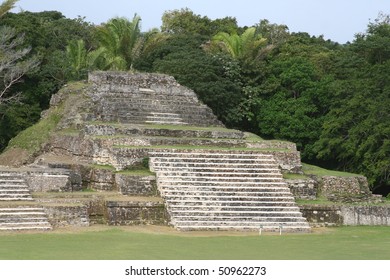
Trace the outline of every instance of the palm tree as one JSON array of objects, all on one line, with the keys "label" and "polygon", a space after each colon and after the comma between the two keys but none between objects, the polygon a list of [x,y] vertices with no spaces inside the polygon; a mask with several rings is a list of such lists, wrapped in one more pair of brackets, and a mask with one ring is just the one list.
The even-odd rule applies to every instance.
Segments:
[{"label": "palm tree", "polygon": [[141,19],[139,16],[135,15],[131,21],[125,18],[114,18],[110,20],[104,25],[98,29],[98,37],[100,48],[97,50],[91,53],[91,59],[97,68],[104,70],[127,70],[132,69],[134,59],[140,55],[144,41],[141,35],[140,26]]},{"label": "palm tree", "polygon": [[237,33],[229,34],[225,32],[221,32],[215,35],[212,40],[211,45],[211,49],[217,49],[228,54],[235,59],[255,59],[258,55],[262,47],[266,44],[267,40],[257,33],[255,27],[252,27],[245,30],[244,34],[238,35]]},{"label": "palm tree", "polygon": [[74,79],[81,79],[86,74],[88,66],[87,53],[87,52],[84,41],[82,39],[78,40],[71,40],[66,48],[66,54],[68,62],[70,67],[71,73],[71,78]]},{"label": "palm tree", "polygon": [[15,5],[19,0],[5,0],[4,2],[0,4],[0,18],[10,11]]}]

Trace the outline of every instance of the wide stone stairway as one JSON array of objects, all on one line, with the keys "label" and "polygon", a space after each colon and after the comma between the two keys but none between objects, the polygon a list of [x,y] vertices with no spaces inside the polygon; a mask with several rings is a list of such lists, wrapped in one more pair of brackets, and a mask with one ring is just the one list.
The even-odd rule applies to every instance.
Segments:
[{"label": "wide stone stairway", "polygon": [[36,205],[34,202],[25,180],[19,173],[15,172],[0,171],[0,230],[49,230],[52,228],[48,220],[43,207]]},{"label": "wide stone stairway", "polygon": [[158,186],[162,195],[166,202],[172,225],[180,230],[256,230],[296,232],[306,232],[311,229],[296,205],[289,189],[283,179],[279,168],[272,156],[255,152],[235,151],[211,151],[199,150],[188,153],[179,151],[165,152],[152,152],[151,166],[157,175]]}]

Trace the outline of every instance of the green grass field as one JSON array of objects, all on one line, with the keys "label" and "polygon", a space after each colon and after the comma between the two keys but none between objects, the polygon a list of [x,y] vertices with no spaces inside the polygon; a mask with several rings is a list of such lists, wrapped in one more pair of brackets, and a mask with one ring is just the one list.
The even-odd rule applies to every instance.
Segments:
[{"label": "green grass field", "polygon": [[317,230],[310,234],[270,235],[259,236],[255,233],[222,233],[218,232],[200,233],[179,233],[172,231],[165,232],[158,227],[150,227],[146,230],[142,228],[120,227],[114,227],[98,226],[72,232],[71,230],[40,233],[0,233],[0,259],[13,260],[29,259],[48,260],[89,260],[131,259],[146,260],[215,260],[231,259],[243,260],[247,259],[282,260],[369,260],[390,260],[390,227],[349,227],[329,228]]}]

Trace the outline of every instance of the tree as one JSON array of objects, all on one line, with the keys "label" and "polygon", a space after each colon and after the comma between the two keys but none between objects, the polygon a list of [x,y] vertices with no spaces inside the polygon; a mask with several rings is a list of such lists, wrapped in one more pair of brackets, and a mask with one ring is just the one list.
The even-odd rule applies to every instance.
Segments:
[{"label": "tree", "polygon": [[[10,95],[10,90],[13,85],[21,81],[22,76],[27,72],[34,68],[38,65],[38,60],[35,58],[26,59],[27,54],[30,52],[31,48],[23,48],[24,40],[24,36],[17,34],[15,29],[5,26],[0,26],[0,79],[2,82],[0,86],[0,105],[8,101],[19,98],[18,94]],[[0,18],[2,17],[12,9],[18,0],[5,0],[0,6]]]},{"label": "tree", "polygon": [[1,3],[0,6],[0,18],[2,17],[12,9],[19,0],[6,0]]},{"label": "tree", "polygon": [[141,35],[140,26],[141,19],[139,16],[135,15],[131,21],[125,18],[114,18],[110,20],[105,24],[97,29],[99,45],[100,47],[92,54],[94,66],[98,69],[105,70],[128,70],[133,68],[133,63],[136,58],[139,57],[144,41]]},{"label": "tree", "polygon": [[236,33],[229,34],[225,32],[221,32],[215,35],[212,40],[211,50],[219,49],[223,52],[229,54],[232,58],[237,59],[252,59],[256,58],[260,51],[260,47],[265,46],[267,40],[263,38],[256,32],[256,27],[252,27],[245,30],[243,34],[239,35]]},{"label": "tree", "polygon": [[69,62],[70,70],[70,79],[79,80],[86,77],[88,66],[87,51],[85,45],[84,40],[80,39],[78,40],[74,40],[70,41],[66,49],[66,57],[68,64]]},{"label": "tree", "polygon": [[66,47],[69,41],[83,39],[87,49],[96,48],[96,43],[94,39],[93,32],[94,28],[91,24],[84,22],[83,18],[71,19],[66,18],[59,12],[52,11],[35,13],[25,11],[17,13],[7,13],[0,20],[0,26],[8,26],[14,29],[15,35],[14,40],[18,37],[23,37],[23,42],[16,49],[20,52],[25,49],[30,51],[21,59],[17,62],[21,63],[35,57],[35,59],[39,58],[40,64],[31,71],[27,72],[24,76],[7,91],[6,96],[11,97],[20,92],[18,101],[14,98],[0,107],[0,151],[6,147],[7,142],[19,132],[24,129],[33,124],[40,119],[40,111],[48,108],[51,95],[57,91],[69,78],[69,68],[66,57]]},{"label": "tree", "polygon": [[236,19],[231,17],[227,17],[220,19],[212,20],[205,16],[197,15],[193,13],[190,9],[187,8],[185,9],[169,11],[165,12],[162,17],[162,22],[161,31],[165,33],[175,34],[177,35],[181,34],[194,35],[200,35],[210,37],[220,32],[225,32],[229,33],[236,32],[238,28]]},{"label": "tree", "polygon": [[10,95],[11,91],[10,90],[13,85],[21,81],[24,74],[38,66],[38,60],[35,58],[26,59],[27,54],[30,52],[31,48],[23,48],[22,46],[24,42],[23,35],[17,35],[13,28],[5,26],[0,26],[0,79],[2,83],[0,87],[0,104],[20,97],[16,94]]},{"label": "tree", "polygon": [[390,72],[390,53],[389,49],[390,39],[390,24],[389,17],[381,15],[374,23],[369,23],[366,34],[358,34],[354,42],[338,54],[336,77],[338,86],[333,88],[335,92],[332,106],[330,111],[326,116],[320,137],[314,146],[318,158],[326,162],[333,162],[337,168],[366,175],[373,189],[383,186],[382,192],[386,194],[390,192],[390,84],[389,80]]}]

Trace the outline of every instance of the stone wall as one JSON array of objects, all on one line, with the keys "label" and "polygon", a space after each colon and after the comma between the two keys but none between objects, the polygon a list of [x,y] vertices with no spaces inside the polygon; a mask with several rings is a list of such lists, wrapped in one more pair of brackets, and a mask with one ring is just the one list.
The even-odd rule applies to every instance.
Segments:
[{"label": "stone wall", "polygon": [[45,211],[48,217],[50,224],[55,228],[69,226],[75,226],[80,227],[89,226],[89,218],[87,206],[83,205],[84,206],[76,206],[72,205],[66,206],[62,206],[44,206]]},{"label": "stone wall", "polygon": [[137,175],[115,174],[115,182],[119,192],[125,195],[148,196],[158,196],[159,194],[157,190],[156,179],[154,175],[147,176]]},{"label": "stone wall", "polygon": [[288,173],[301,174],[302,172],[302,165],[301,161],[300,152],[298,151],[279,151],[275,150],[277,151],[262,151],[262,153],[267,154],[272,154],[274,158],[279,165],[282,170],[283,173]]},{"label": "stone wall", "polygon": [[69,176],[63,175],[58,175],[38,174],[32,174],[34,175],[26,176],[26,180],[30,190],[33,192],[61,192],[72,191],[72,185]]},{"label": "stone wall", "polygon": [[341,210],[339,206],[314,205],[300,205],[300,209],[303,215],[307,220],[311,226],[315,227],[328,226],[339,226],[343,225],[343,218],[341,214]]},{"label": "stone wall", "polygon": [[102,191],[111,191],[118,190],[115,185],[115,175],[113,171],[108,169],[96,169],[92,168],[90,172],[90,176],[85,180],[89,182],[89,187],[95,190]]},{"label": "stone wall", "polygon": [[81,183],[82,183],[81,178],[77,173],[70,170],[60,169],[40,169],[36,168],[38,169],[33,169],[20,173],[25,179],[30,191],[35,192],[62,192],[77,191],[82,188]]},{"label": "stone wall", "polygon": [[321,187],[320,185],[322,195],[328,198],[332,198],[332,196],[341,196],[339,195],[348,196],[371,195],[368,185],[367,178],[363,176],[346,177],[326,176],[322,176],[321,179]]},{"label": "stone wall", "polygon": [[311,226],[338,226],[342,225],[355,226],[363,225],[376,226],[390,226],[390,205],[371,205],[351,206],[345,205],[341,206],[325,205],[303,205],[299,206],[304,217],[306,217]]},{"label": "stone wall", "polygon": [[313,200],[317,198],[317,193],[318,183],[316,180],[309,178],[305,178],[307,179],[288,179],[284,180],[287,182],[289,188],[295,198]]},{"label": "stone wall", "polygon": [[93,84],[98,85],[100,90],[107,92],[125,92],[131,89],[136,92],[140,89],[150,89],[158,93],[177,95],[190,95],[197,96],[192,91],[178,84],[174,77],[168,75],[151,73],[140,73],[112,72],[101,72],[98,71],[89,73],[87,80]]},{"label": "stone wall", "polygon": [[341,214],[343,218],[343,225],[357,225],[386,226],[390,226],[390,206],[341,206]]},{"label": "stone wall", "polygon": [[167,212],[163,202],[128,202],[130,201],[122,202],[117,201],[113,202],[107,202],[108,222],[109,225],[142,225],[146,224],[157,225],[167,225],[169,220]]},{"label": "stone wall", "polygon": [[366,202],[377,203],[382,201],[381,197],[372,195],[369,189],[366,177],[362,176],[347,177],[327,176],[316,177],[318,176],[312,176],[305,179],[286,179],[287,182],[291,191],[296,198],[313,200],[320,196],[332,201],[343,202],[347,203],[354,202]]}]

